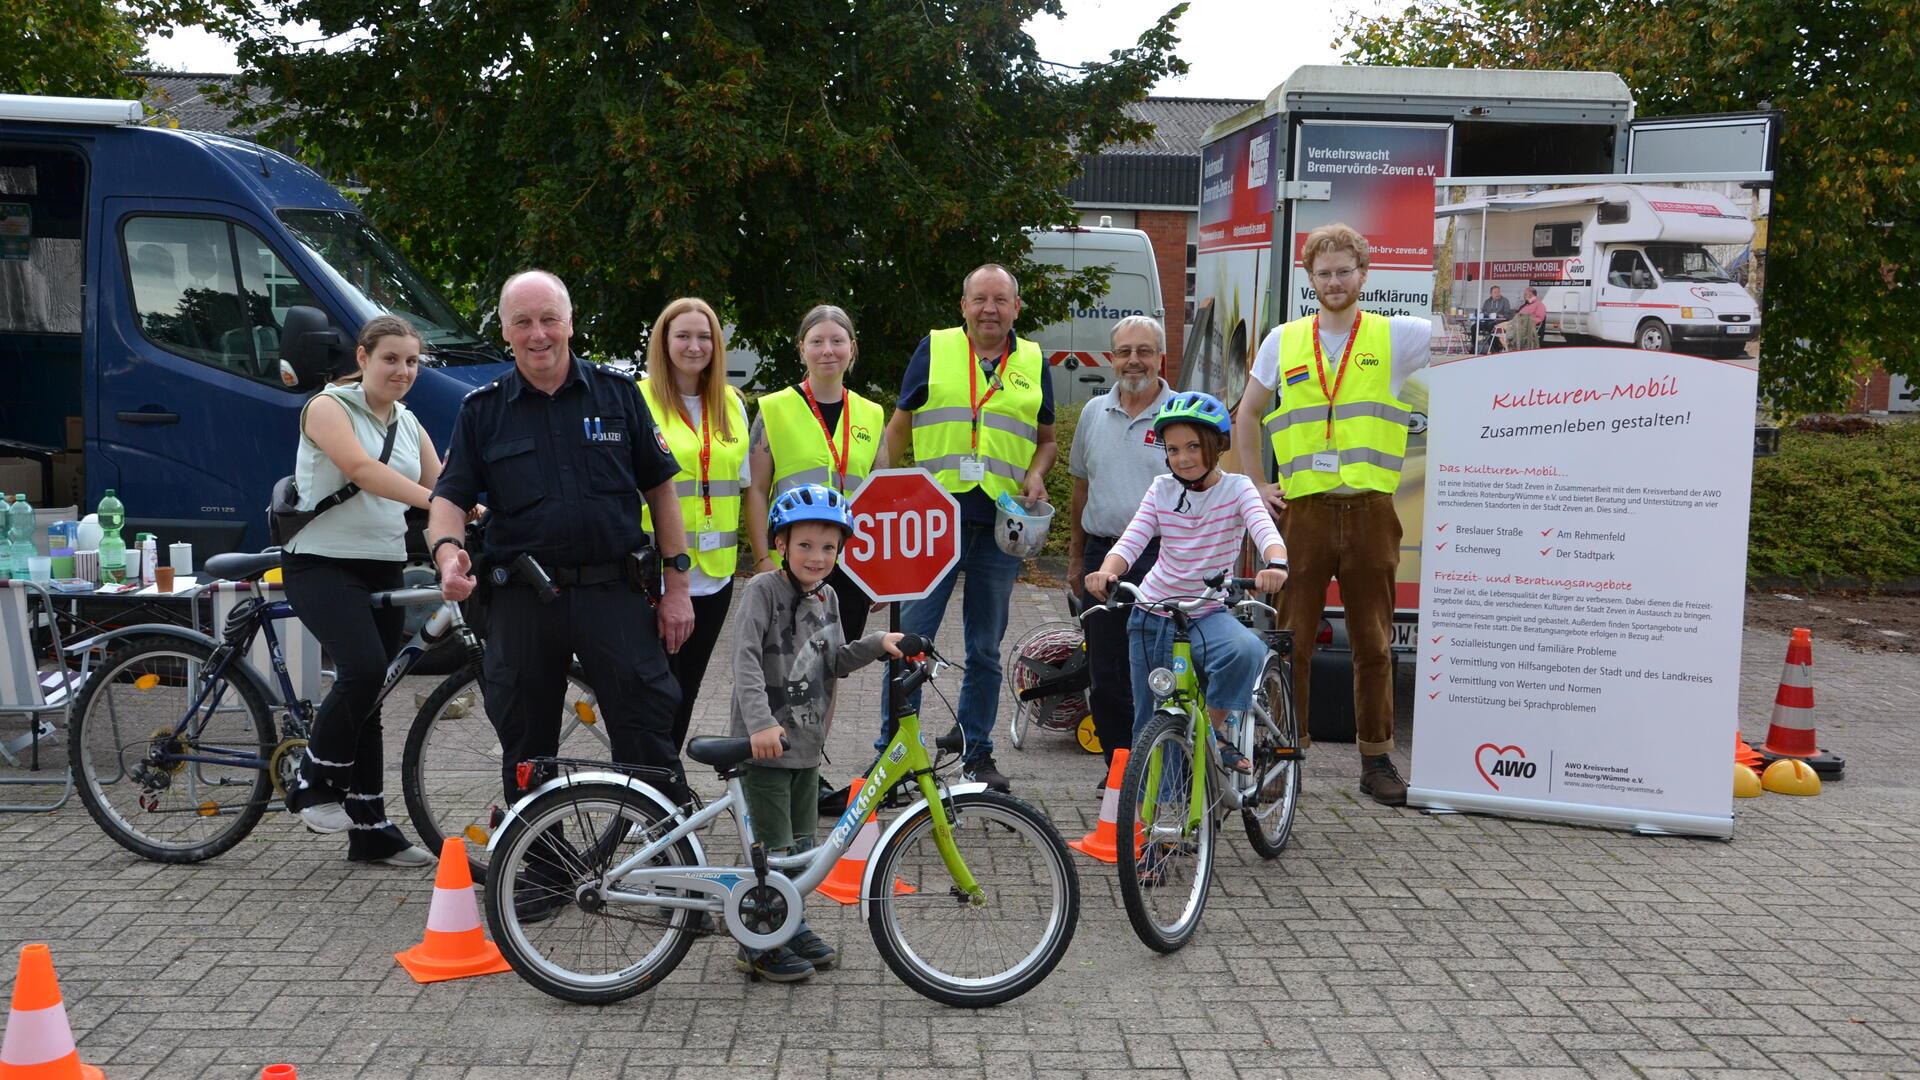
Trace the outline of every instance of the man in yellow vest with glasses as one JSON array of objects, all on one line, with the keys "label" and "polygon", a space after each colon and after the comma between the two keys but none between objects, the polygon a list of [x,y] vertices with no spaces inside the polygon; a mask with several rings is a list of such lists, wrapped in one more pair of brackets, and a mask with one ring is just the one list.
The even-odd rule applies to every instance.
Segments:
[{"label": "man in yellow vest with glasses", "polygon": [[[901,629],[931,639],[937,634],[958,573],[964,573],[963,621],[966,667],[958,702],[958,720],[965,737],[963,776],[1005,792],[1011,785],[993,762],[991,732],[996,722],[1001,682],[1001,644],[1006,629],[1012,588],[1022,560],[1001,550],[994,537],[995,501],[1001,493],[1045,498],[1044,476],[1057,457],[1051,383],[1039,345],[1012,332],[1021,308],[1017,278],[1003,266],[988,263],[971,271],[963,281],[961,306],[965,326],[933,331],[918,345],[908,365],[896,409],[887,427],[884,451],[891,467],[901,448],[911,444],[915,463],[955,495],[961,509],[961,562],[926,597],[902,606]],[[889,717],[874,748],[884,749],[892,725]]]},{"label": "man in yellow vest with glasses", "polygon": [[1321,310],[1273,329],[1260,345],[1234,421],[1239,431],[1265,430],[1276,456],[1279,484],[1264,483],[1255,450],[1242,463],[1276,513],[1293,565],[1282,618],[1294,634],[1294,687],[1304,735],[1312,654],[1330,582],[1337,580],[1353,657],[1357,742],[1362,761],[1360,789],[1383,805],[1404,805],[1408,787],[1393,764],[1394,716],[1391,636],[1402,529],[1393,504],[1413,413],[1399,397],[1406,378],[1428,364],[1431,324],[1425,317],[1367,315],[1359,305],[1367,279],[1369,248],[1364,236],[1343,223],[1317,227],[1306,238],[1300,255]]}]

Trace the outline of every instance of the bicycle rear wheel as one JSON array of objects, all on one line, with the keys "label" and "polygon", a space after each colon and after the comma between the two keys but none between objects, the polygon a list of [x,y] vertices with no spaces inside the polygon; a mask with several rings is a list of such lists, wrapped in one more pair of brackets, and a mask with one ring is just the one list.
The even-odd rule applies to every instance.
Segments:
[{"label": "bicycle rear wheel", "polygon": [[1296,751],[1300,747],[1290,668],[1277,656],[1269,655],[1255,689],[1254,703],[1249,719],[1256,724],[1252,757],[1254,774],[1263,778],[1253,806],[1241,813],[1251,844],[1261,856],[1270,860],[1280,855],[1289,842],[1302,788],[1302,762],[1296,758],[1281,758],[1279,753]]},{"label": "bicycle rear wheel", "polygon": [[975,1008],[998,1004],[1021,996],[1045,979],[1063,957],[1077,925],[1080,886],[1068,847],[1043,813],[1010,795],[987,791],[957,794],[946,802],[956,848],[981,889],[978,899],[970,898],[955,885],[935,842],[930,808],[922,804],[873,856],[876,896],[868,902],[868,925],[880,955],[903,982],[922,995],[951,1006]]},{"label": "bicycle rear wheel", "polygon": [[[402,792],[412,824],[423,846],[437,852],[447,836],[461,836],[465,841],[476,880],[484,879],[488,855],[485,850],[504,808],[501,742],[487,715],[481,692],[481,662],[476,659],[442,681],[419,709],[409,731],[402,760]],[[558,757],[611,758],[610,742],[594,697],[577,662],[571,667],[559,725]]]},{"label": "bicycle rear wheel", "polygon": [[1116,820],[1119,886],[1130,922],[1143,943],[1158,952],[1171,953],[1185,945],[1197,929],[1206,905],[1213,868],[1216,823],[1210,805],[1192,806],[1192,787],[1195,770],[1209,770],[1205,758],[1196,759],[1191,737],[1193,720],[1183,712],[1158,713],[1135,741],[1119,793]]},{"label": "bicycle rear wheel", "polygon": [[[213,858],[234,846],[258,824],[273,793],[268,765],[277,740],[268,705],[251,681],[239,672],[237,657],[215,679],[208,674],[212,649],[185,638],[149,637],[136,639],[112,653],[88,679],[75,705],[69,732],[78,791],[90,816],[119,844],[148,860],[187,864]],[[205,687],[199,711],[190,716],[195,694]]]},{"label": "bicycle rear wheel", "polygon": [[[512,967],[529,983],[551,996],[578,1003],[603,1004],[644,992],[666,977],[684,958],[692,943],[696,912],[580,898],[580,889],[673,828],[672,821],[653,801],[621,784],[589,782],[556,789],[534,800],[502,832],[486,882],[485,909],[493,938]],[[684,839],[668,850],[664,863],[696,866],[692,845]]]}]

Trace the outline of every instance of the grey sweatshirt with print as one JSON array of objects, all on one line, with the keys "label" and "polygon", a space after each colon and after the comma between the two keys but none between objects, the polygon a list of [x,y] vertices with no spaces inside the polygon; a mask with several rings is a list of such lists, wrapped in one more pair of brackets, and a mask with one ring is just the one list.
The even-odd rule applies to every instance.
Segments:
[{"label": "grey sweatshirt with print", "polygon": [[885,655],[881,630],[848,644],[844,639],[834,590],[823,585],[802,596],[783,570],[760,573],[748,581],[734,616],[734,673],[730,733],[741,737],[777,725],[783,728],[790,747],[780,758],[755,763],[796,770],[820,766],[837,679]]}]

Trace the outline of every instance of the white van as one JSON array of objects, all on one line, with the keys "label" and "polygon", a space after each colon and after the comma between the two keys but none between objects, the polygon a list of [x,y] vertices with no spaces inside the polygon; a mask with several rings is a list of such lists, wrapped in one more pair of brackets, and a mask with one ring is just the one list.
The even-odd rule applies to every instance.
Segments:
[{"label": "white van", "polygon": [[1497,285],[1517,309],[1524,288],[1535,288],[1547,310],[1544,333],[1570,342],[1588,340],[1712,356],[1739,356],[1759,334],[1759,310],[1752,296],[1728,274],[1705,245],[1741,247],[1750,243],[1756,230],[1748,217],[1725,196],[1697,189],[1610,184],[1554,189],[1476,199],[1438,209],[1438,216],[1455,218],[1453,304],[1468,312],[1477,311],[1490,288]]},{"label": "white van", "polygon": [[1076,227],[1028,231],[1032,241],[1031,259],[1074,271],[1097,264],[1111,267],[1106,295],[1088,306],[1075,308],[1070,318],[1020,335],[1037,341],[1053,375],[1055,399],[1058,404],[1082,403],[1106,391],[1112,379],[1111,334],[1114,323],[1130,315],[1146,314],[1165,322],[1156,258],[1147,233],[1136,229]]}]

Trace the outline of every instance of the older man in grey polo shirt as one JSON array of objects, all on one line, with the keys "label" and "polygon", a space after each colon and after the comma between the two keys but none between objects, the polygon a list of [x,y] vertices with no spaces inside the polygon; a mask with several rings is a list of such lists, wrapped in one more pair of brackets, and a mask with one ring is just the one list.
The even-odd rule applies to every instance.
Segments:
[{"label": "older man in grey polo shirt", "polygon": [[[1153,478],[1169,470],[1153,429],[1154,416],[1173,391],[1159,375],[1164,361],[1165,335],[1159,321],[1138,314],[1118,321],[1111,334],[1115,385],[1086,404],[1077,423],[1070,452],[1069,470],[1073,478],[1068,567],[1079,567],[1069,577],[1075,595],[1084,599],[1082,582],[1102,561],[1142,504]],[[1095,613],[1085,621],[1091,679],[1090,708],[1104,755],[1110,763],[1115,750],[1130,746],[1133,716],[1125,611]],[[1129,569],[1123,579],[1138,584],[1153,565],[1159,548],[1156,538]]]}]

